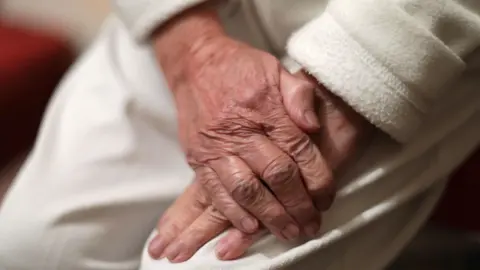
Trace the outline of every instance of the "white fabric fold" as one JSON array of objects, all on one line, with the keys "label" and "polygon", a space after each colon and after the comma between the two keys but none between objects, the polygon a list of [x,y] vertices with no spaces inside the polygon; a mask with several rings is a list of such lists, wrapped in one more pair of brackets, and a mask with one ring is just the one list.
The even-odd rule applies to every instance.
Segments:
[{"label": "white fabric fold", "polygon": [[403,142],[410,140],[431,110],[446,92],[468,68],[467,63],[470,55],[480,44],[480,4],[475,4],[471,1],[433,0],[420,1],[408,0],[388,0],[384,1],[368,0],[351,1],[347,0],[332,0],[323,13],[299,29],[288,41],[288,54],[293,58],[333,92],[342,98],[374,124],[389,134],[398,141]]},{"label": "white fabric fold", "polygon": [[127,28],[137,41],[143,42],[148,40],[151,34],[155,29],[168,20],[178,14],[187,9],[208,0],[113,0],[112,4],[118,15],[120,17]]}]

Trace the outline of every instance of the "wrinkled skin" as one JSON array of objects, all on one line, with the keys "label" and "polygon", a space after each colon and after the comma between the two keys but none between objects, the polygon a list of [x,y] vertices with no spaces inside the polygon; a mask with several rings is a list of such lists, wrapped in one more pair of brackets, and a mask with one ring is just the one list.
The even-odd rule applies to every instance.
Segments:
[{"label": "wrinkled skin", "polygon": [[[189,164],[195,171],[197,180],[209,195],[213,206],[243,232],[253,233],[258,230],[260,223],[280,239],[289,240],[295,239],[302,233],[313,235],[321,228],[318,219],[319,210],[327,209],[330,205],[334,190],[331,172],[320,152],[308,135],[298,126],[312,130],[319,125],[313,107],[313,96],[315,85],[304,78],[295,77],[286,71],[274,56],[224,36],[216,36],[200,46],[180,68],[164,68],[165,77],[173,91],[178,112],[179,137]],[[310,94],[310,110],[305,109]]]},{"label": "wrinkled skin", "polygon": [[[332,174],[324,158],[307,134],[320,128],[314,107],[314,84],[303,78],[295,77],[288,73],[274,56],[228,37],[223,28],[215,8],[209,2],[186,10],[159,27],[152,35],[153,50],[175,99],[178,115],[179,138],[189,164],[195,171],[196,181],[206,192],[212,206],[237,228],[246,233],[256,233],[262,225],[281,240],[292,240],[303,234],[313,236],[320,229],[319,213],[330,206],[334,193]],[[162,251],[173,236],[165,235],[157,243],[155,250]]]},{"label": "wrinkled skin", "polygon": [[[217,210],[215,203],[210,199],[210,195],[199,181],[194,181],[188,189],[178,199],[163,216],[157,227],[158,234],[149,245],[149,252],[153,258],[161,258],[166,257],[173,262],[181,262],[187,260],[204,244],[229,228],[229,233],[221,240],[216,248],[218,257],[224,261],[238,258],[267,231],[256,232],[251,234],[232,227],[230,219]],[[331,94],[320,85],[317,91],[318,103],[318,113],[321,125],[320,131],[310,136],[322,153],[331,168],[337,169],[354,156],[357,149],[366,138],[370,137],[373,127],[341,100]],[[226,140],[230,149],[234,149],[233,144],[241,142],[244,137],[233,132],[234,138]],[[249,124],[243,124],[239,119],[239,131]],[[324,198],[330,204],[334,197]],[[297,77],[306,78],[301,72]],[[315,217],[320,223],[320,214]],[[317,167],[320,172],[322,167]],[[202,176],[197,174],[197,179]]]}]

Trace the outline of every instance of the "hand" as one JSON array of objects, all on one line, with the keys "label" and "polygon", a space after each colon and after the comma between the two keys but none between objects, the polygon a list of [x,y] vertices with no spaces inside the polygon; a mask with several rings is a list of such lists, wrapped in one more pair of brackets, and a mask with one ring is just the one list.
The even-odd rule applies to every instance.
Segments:
[{"label": "hand", "polygon": [[[212,205],[238,228],[247,233],[256,232],[259,226],[258,220],[269,230],[281,239],[295,239],[302,231],[308,235],[314,235],[320,228],[317,208],[322,210],[329,207],[334,190],[330,171],[319,151],[307,135],[299,127],[314,129],[319,125],[314,112],[313,101],[314,85],[303,79],[294,77],[285,70],[274,56],[229,38],[218,29],[208,24],[212,21],[210,13],[195,12],[186,19],[166,27],[156,39],[155,44],[158,59],[174,95],[178,114],[179,136],[189,164],[195,170],[196,178],[212,199]],[[203,23],[201,38],[196,36],[198,31],[190,29]],[[185,41],[185,33],[189,33],[189,41]],[[183,50],[183,54],[176,52],[177,48]],[[164,242],[169,242],[169,237],[165,236]]]},{"label": "hand", "polygon": [[[189,259],[199,248],[231,226],[230,222],[223,215],[216,211],[214,206],[206,199],[208,196],[195,181],[190,187],[173,205],[164,215],[158,225],[157,230],[159,235],[150,243],[149,250],[153,257],[166,257],[173,262],[181,262]],[[365,139],[369,138],[374,128],[358,114],[340,99],[335,96],[319,85],[317,93],[319,104],[319,114],[323,129],[318,133],[311,136],[326,158],[329,165],[336,169],[343,165],[355,155],[357,149]],[[225,260],[237,259],[266,232],[248,234],[232,227],[226,236],[222,238],[216,248],[218,258]],[[161,235],[169,235],[170,242],[161,244],[160,239],[166,239]],[[309,77],[300,73],[296,76]]]},{"label": "hand", "polygon": [[[151,256],[156,259],[160,259],[166,257],[173,263],[177,263],[185,261],[192,257],[202,246],[232,226],[231,222],[213,206],[209,195],[202,186],[199,181],[193,181],[192,183],[167,211],[164,214],[158,223],[157,229],[159,234],[150,242],[148,250]],[[240,257],[254,242],[266,233],[266,229],[253,234],[247,234],[237,229],[231,229],[226,237],[222,241],[228,240],[229,244],[225,249],[225,255],[219,257],[225,259],[232,259]],[[165,239],[170,239],[170,242],[165,242]]]}]

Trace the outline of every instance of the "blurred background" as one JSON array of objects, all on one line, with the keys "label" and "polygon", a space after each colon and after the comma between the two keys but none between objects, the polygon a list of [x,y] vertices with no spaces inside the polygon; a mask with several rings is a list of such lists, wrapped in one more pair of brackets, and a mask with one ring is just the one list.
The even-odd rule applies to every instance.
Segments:
[{"label": "blurred background", "polygon": [[33,29],[51,31],[63,33],[76,49],[82,49],[90,42],[95,35],[102,22],[109,12],[109,0],[0,0],[0,16],[1,20]]},{"label": "blurred background", "polygon": [[[0,202],[20,166],[25,159],[34,141],[44,110],[57,85],[76,58],[94,39],[105,18],[110,13],[109,0],[0,0]],[[392,269],[480,269],[480,216],[477,209],[480,205],[478,193],[480,189],[480,152],[478,152],[453,175],[446,193],[430,223],[392,267]]]},{"label": "blurred background", "polygon": [[103,21],[109,12],[109,0],[0,0],[0,202],[18,167],[22,162],[33,142],[45,107],[56,86],[75,59],[88,45],[94,38]]}]

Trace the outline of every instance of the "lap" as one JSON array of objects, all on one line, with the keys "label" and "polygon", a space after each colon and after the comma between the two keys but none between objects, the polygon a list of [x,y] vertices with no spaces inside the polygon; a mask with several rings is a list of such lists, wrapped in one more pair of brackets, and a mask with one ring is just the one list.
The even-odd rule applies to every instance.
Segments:
[{"label": "lap", "polygon": [[278,241],[272,236],[267,236],[251,248],[248,254],[241,258],[233,261],[221,261],[216,258],[214,248],[219,238],[213,240],[200,249],[189,261],[179,264],[171,264],[165,259],[156,261],[150,258],[146,249],[144,249],[142,263],[140,270],[157,270],[161,269],[182,270],[234,269],[303,269],[307,270],[320,269],[338,270],[343,269],[357,269],[361,264],[361,269],[383,269],[408,242],[423,223],[434,206],[440,195],[443,188],[443,183],[417,196],[403,206],[383,215],[377,220],[371,221],[368,225],[359,227],[354,230],[349,230],[348,226],[327,233],[317,239],[302,243],[287,244]]},{"label": "lap", "polygon": [[150,258],[144,248],[141,270],[172,269],[184,270],[193,269],[338,269],[384,269],[412,239],[427,219],[443,191],[448,174],[464,160],[478,145],[480,136],[480,129],[477,124],[480,119],[480,113],[474,103],[472,107],[474,112],[464,118],[458,117],[455,126],[451,126],[443,139],[435,141],[432,136],[438,136],[438,130],[435,126],[427,127],[434,132],[426,134],[416,142],[401,148],[380,137],[367,149],[358,162],[350,167],[340,183],[338,197],[331,210],[324,216],[323,233],[316,239],[310,241],[286,244],[278,241],[273,236],[267,236],[254,246],[244,258],[228,262],[222,261],[215,258],[214,248],[218,237],[205,245],[191,260],[181,264],[171,264],[165,260],[155,261]]},{"label": "lap", "polygon": [[[142,260],[142,270],[166,269],[199,269],[256,267],[263,264],[266,268],[285,266],[290,262],[309,264],[315,269],[324,266],[329,269],[362,262],[367,265],[369,256],[388,244],[389,235],[406,231],[403,241],[412,235],[428,214],[442,187],[413,194],[403,209],[386,214],[366,231],[359,230],[348,237],[343,237],[350,227],[374,217],[368,210],[379,205],[385,207],[399,202],[391,199],[401,187],[408,190],[422,173],[433,165],[427,160],[409,160],[414,166],[400,173],[386,166],[382,167],[376,163],[399,151],[387,140],[376,145],[365,158],[345,178],[355,182],[339,192],[341,197],[336,204],[336,209],[327,215],[324,227],[327,235],[307,243],[283,244],[269,236],[258,243],[245,258],[231,262],[221,262],[215,259],[213,250],[216,240],[210,242],[187,264],[172,265],[165,261],[153,261],[145,253],[141,259],[142,249],[159,216],[191,181],[193,175],[186,163],[176,138],[175,111],[168,89],[148,47],[134,44],[118,21],[111,19],[104,28],[98,39],[67,76],[54,97],[45,116],[40,133],[34,148],[8,195],[0,211],[0,260],[8,269],[17,270],[37,269],[104,270],[138,269]],[[367,171],[374,164],[381,169]],[[396,166],[407,159],[400,156]],[[440,175],[431,174],[430,181]],[[417,214],[417,223],[410,222]],[[405,222],[393,222],[398,218]],[[313,254],[307,250],[319,250]]]}]

